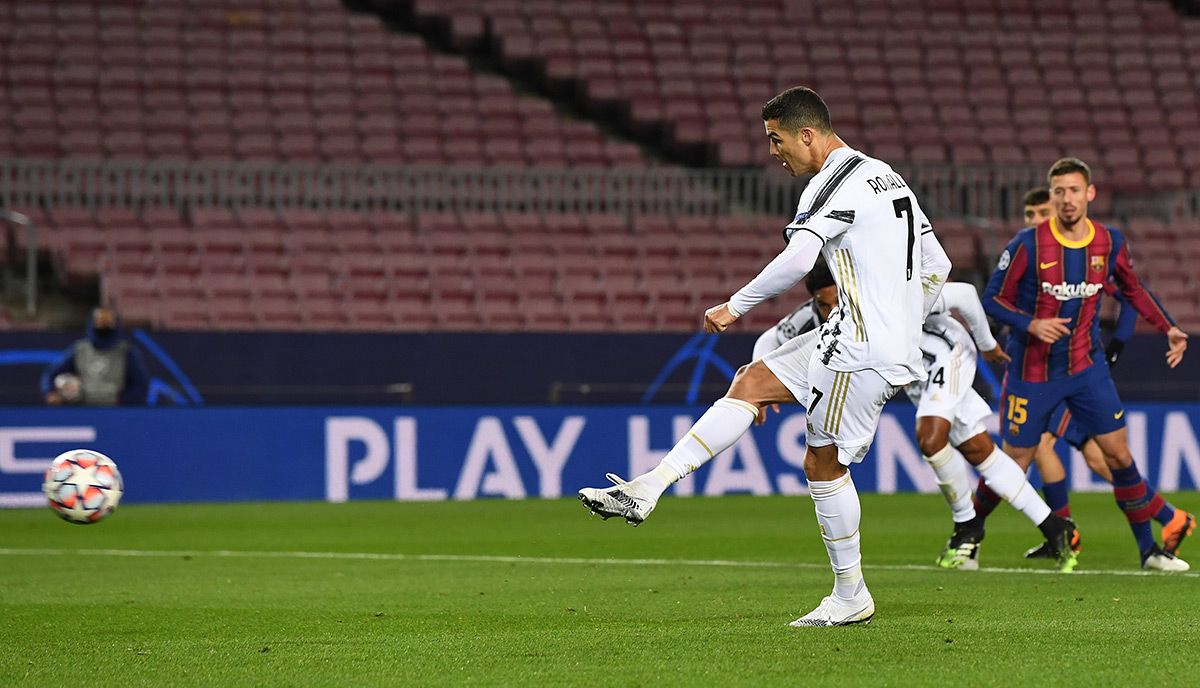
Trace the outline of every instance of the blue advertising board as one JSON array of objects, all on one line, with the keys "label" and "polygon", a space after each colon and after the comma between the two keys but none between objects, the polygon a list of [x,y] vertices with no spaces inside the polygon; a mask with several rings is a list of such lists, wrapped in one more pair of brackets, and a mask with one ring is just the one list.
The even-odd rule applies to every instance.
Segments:
[{"label": "blue advertising board", "polygon": [[[573,494],[579,487],[604,484],[605,471],[630,477],[652,467],[705,409],[697,406],[507,407],[317,407],[81,409],[77,408],[13,408],[0,410],[0,505],[38,506],[41,475],[52,456],[74,447],[94,448],[115,458],[124,476],[128,503],[282,500],[553,498]],[[748,433],[733,447],[672,489],[681,495],[800,494],[807,490],[801,469],[805,444],[805,418],[801,407],[791,407]],[[1200,404],[1131,404],[1126,413],[1132,450],[1152,484],[1162,490],[1195,489],[1200,482]],[[854,471],[856,486],[863,492],[936,491],[936,485],[913,440],[914,411],[909,404],[889,404],[870,454]],[[1081,457],[1072,452],[1067,463],[1072,488],[1078,491],[1109,489],[1088,473]]]}]

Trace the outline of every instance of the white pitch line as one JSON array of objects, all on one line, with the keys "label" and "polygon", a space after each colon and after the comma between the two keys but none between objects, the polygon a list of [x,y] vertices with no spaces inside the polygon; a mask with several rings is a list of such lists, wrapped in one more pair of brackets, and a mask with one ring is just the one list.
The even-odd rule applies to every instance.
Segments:
[{"label": "white pitch line", "polygon": [[[566,565],[676,566],[730,568],[828,570],[828,565],[823,563],[719,560],[624,558],[609,559],[601,558],[428,554],[411,554],[355,552],[196,550],[69,549],[54,548],[0,548],[0,556],[96,556],[150,558],[202,557],[225,558],[357,560],[415,562],[508,563]],[[1167,574],[1138,570],[1077,569],[1072,575],[1099,575],[1132,577],[1157,576],[1196,578],[1200,573]],[[944,570],[934,565],[901,564],[868,564],[863,567],[869,570],[935,572]],[[1052,569],[983,567],[977,573],[1063,575]]]}]

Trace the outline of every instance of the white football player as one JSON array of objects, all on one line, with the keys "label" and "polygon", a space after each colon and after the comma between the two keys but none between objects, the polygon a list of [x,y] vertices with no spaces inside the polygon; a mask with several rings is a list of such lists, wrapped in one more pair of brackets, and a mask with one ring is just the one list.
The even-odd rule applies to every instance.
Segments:
[{"label": "white football player", "polygon": [[909,186],[889,165],[848,147],[833,131],[826,103],[811,89],[800,87],[786,90],[763,106],[762,115],[771,153],[793,175],[815,174],[801,196],[796,217],[785,229],[786,249],[728,301],[705,311],[704,326],[707,332],[722,332],[754,306],[792,287],[810,271],[819,255],[825,257],[837,285],[840,306],[812,337],[798,337],[738,371],[726,396],[714,403],[655,469],[627,482],[609,474],[616,487],[583,489],[578,494],[585,506],[603,517],[621,516],[636,526],[651,513],[664,490],[736,442],[767,405],[802,401],[808,409],[808,445],[804,466],[821,531],[835,577],[833,590],[815,609],[791,623],[796,626],[836,626],[870,621],[876,606],[862,576],[859,533],[860,503],[847,466],[862,460],[870,447],[884,403],[901,387],[925,377],[920,350],[921,326],[952,267]]},{"label": "white football player", "polygon": [[[955,449],[979,472],[987,486],[1028,517],[1044,533],[1061,572],[1069,572],[1076,566],[1076,553],[1071,545],[1078,535],[1072,521],[1055,515],[1028,481],[1024,469],[994,444],[984,425],[993,411],[973,387],[978,351],[989,361],[1003,363],[1010,359],[992,336],[975,287],[964,283],[948,283],[924,323],[921,349],[928,375],[926,382],[910,384],[905,390],[917,409],[916,437],[923,457],[933,470],[951,510],[956,528],[936,563],[945,568],[978,569],[978,547],[984,536],[983,519],[977,519],[972,499],[972,484],[963,461],[955,454]],[[970,326],[970,332],[950,314],[955,310]]]}]

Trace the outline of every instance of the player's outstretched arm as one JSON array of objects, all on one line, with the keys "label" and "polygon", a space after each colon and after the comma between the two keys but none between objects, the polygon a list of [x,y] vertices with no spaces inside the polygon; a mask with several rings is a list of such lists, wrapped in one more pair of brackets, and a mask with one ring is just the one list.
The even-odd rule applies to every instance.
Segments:
[{"label": "player's outstretched arm", "polygon": [[1177,327],[1176,323],[1153,293],[1143,285],[1133,269],[1127,241],[1122,235],[1114,232],[1117,238],[1115,256],[1112,262],[1112,275],[1121,293],[1131,306],[1149,322],[1168,337],[1168,348],[1166,359],[1169,367],[1175,368],[1181,361],[1187,346],[1188,335]]},{"label": "player's outstretched arm", "polygon": [[1116,248],[1112,262],[1112,275],[1121,294],[1138,313],[1157,329],[1165,334],[1175,326],[1175,322],[1152,292],[1145,287],[1133,268],[1127,242],[1122,235],[1114,231]]},{"label": "player's outstretched arm", "polygon": [[759,274],[732,296],[729,302],[709,309],[705,314],[704,324],[706,332],[722,332],[738,318],[760,303],[789,289],[805,277],[815,264],[824,241],[816,233],[809,231],[798,231],[792,237],[785,249],[762,270]]},{"label": "player's outstretched arm", "polygon": [[971,284],[962,282],[950,282],[944,286],[939,303],[944,305],[945,310],[956,310],[966,322],[972,334],[974,341],[981,352],[988,352],[997,348],[997,343],[990,330],[984,310],[975,287]]}]

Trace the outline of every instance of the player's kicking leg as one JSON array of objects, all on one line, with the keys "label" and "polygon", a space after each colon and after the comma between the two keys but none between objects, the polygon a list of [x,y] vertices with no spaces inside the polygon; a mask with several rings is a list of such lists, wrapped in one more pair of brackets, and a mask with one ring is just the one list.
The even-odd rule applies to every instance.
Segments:
[{"label": "player's kicking leg", "polygon": [[606,519],[616,516],[635,526],[640,525],[656,507],[661,496],[670,485],[692,473],[716,455],[733,445],[751,426],[758,416],[760,409],[770,404],[791,403],[808,398],[808,370],[810,358],[818,340],[819,331],[815,330],[789,341],[755,362],[739,369],[725,397],[716,401],[654,469],[627,482],[612,474],[607,475],[613,486],[581,489],[577,495],[586,508]]},{"label": "player's kicking leg", "polygon": [[615,516],[624,518],[630,525],[639,526],[655,509],[660,498],[669,486],[697,470],[716,455],[733,445],[751,426],[764,406],[780,403],[796,403],[792,394],[760,360],[739,370],[726,396],[716,401],[669,452],[654,469],[627,482],[612,474],[607,475],[613,486],[604,488],[583,488],[577,494],[585,507],[606,519]]}]

